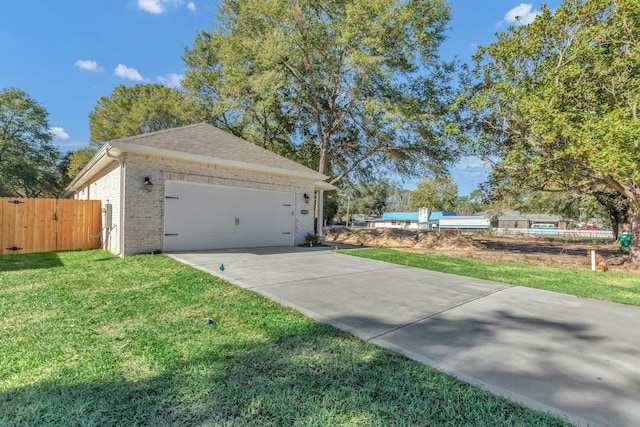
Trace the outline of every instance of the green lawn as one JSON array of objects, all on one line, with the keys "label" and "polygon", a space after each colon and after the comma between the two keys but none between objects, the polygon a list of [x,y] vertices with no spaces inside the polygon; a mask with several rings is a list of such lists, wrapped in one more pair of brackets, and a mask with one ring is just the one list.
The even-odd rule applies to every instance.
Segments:
[{"label": "green lawn", "polygon": [[186,425],[209,426],[253,425],[354,426],[545,426],[566,425],[563,421],[528,409],[468,385],[391,352],[376,347],[326,325],[321,324],[259,296],[160,255],[119,259],[100,251],[0,256],[0,426],[95,426]]},{"label": "green lawn", "polygon": [[595,272],[571,269],[564,269],[505,262],[499,262],[437,255],[419,254],[396,250],[386,249],[361,249],[361,250],[342,251],[351,255],[393,263],[465,276],[574,295],[633,305],[640,306],[640,275],[632,273]]}]

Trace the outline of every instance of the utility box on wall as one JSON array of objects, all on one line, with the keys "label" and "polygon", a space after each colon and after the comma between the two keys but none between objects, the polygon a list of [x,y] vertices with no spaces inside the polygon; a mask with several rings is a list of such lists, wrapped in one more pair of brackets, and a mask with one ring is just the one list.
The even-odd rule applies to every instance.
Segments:
[{"label": "utility box on wall", "polygon": [[112,204],[106,204],[103,208],[102,210],[103,214],[103,220],[104,228],[109,231],[112,227]]}]

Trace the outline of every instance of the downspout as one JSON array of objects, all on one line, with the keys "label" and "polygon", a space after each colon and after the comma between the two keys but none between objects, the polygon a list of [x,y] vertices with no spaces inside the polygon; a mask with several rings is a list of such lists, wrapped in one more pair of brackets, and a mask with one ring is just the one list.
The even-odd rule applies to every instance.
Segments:
[{"label": "downspout", "polygon": [[120,176],[120,180],[119,203],[120,203],[119,210],[119,221],[118,228],[119,226],[118,234],[119,238],[118,247],[118,251],[115,256],[123,257],[124,237],[124,169],[125,161],[119,156],[112,155],[109,151],[110,147],[107,147],[105,153],[108,158],[114,159],[118,161],[119,165]]}]

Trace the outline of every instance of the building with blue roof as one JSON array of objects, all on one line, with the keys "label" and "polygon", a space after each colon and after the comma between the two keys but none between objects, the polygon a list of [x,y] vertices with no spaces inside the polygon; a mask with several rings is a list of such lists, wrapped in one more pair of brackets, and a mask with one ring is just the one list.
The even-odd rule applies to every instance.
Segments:
[{"label": "building with blue roof", "polygon": [[394,221],[419,221],[419,212],[385,212],[382,216],[381,220]]},{"label": "building with blue roof", "polygon": [[370,221],[370,226],[377,228],[397,228],[420,229],[430,230],[437,227],[441,218],[447,216],[457,216],[455,212],[438,211],[432,212],[427,208],[422,208],[417,212],[384,212],[381,218],[377,218]]}]

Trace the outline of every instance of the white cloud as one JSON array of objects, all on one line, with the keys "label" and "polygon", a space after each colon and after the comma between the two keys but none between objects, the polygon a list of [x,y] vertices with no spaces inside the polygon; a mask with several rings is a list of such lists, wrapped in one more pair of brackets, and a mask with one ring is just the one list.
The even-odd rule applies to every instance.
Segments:
[{"label": "white cloud", "polygon": [[467,195],[479,187],[479,185],[487,179],[491,171],[491,165],[488,163],[476,157],[470,156],[464,156],[459,161],[450,171],[453,178],[458,186],[459,194],[463,195]]},{"label": "white cloud", "polygon": [[92,60],[77,60],[74,65],[79,68],[83,70],[95,72],[102,71],[104,70],[102,68],[98,66],[97,62]]},{"label": "white cloud", "polygon": [[176,88],[180,86],[182,81],[184,77],[185,76],[174,73],[171,73],[165,77],[159,76],[158,75],[157,80],[166,86],[172,88]]},{"label": "white cloud", "polygon": [[[177,7],[181,6],[184,2],[184,0],[137,0],[137,4],[138,8],[146,12],[154,14],[160,14],[165,13],[168,7]],[[190,11],[195,11],[195,4],[192,2],[188,2],[187,7]]]},{"label": "white cloud", "polygon": [[162,14],[165,10],[163,6],[163,2],[159,0],[138,0],[137,4],[139,9],[141,9],[146,12],[156,14]]},{"label": "white cloud", "polygon": [[59,140],[65,141],[69,139],[70,137],[64,130],[63,128],[59,127],[53,127],[49,129],[49,132],[53,135],[54,139]]},{"label": "white cloud", "polygon": [[117,76],[126,79],[136,81],[140,81],[144,80],[138,71],[134,68],[130,68],[122,64],[119,64],[114,71]]},{"label": "white cloud", "polygon": [[521,4],[513,8],[506,13],[502,22],[501,20],[499,24],[500,25],[505,22],[510,25],[512,24],[527,25],[533,22],[536,17],[542,13],[538,10],[534,10],[532,4],[525,3],[521,3]]},{"label": "white cloud", "polygon": [[464,176],[473,179],[484,178],[488,172],[491,168],[490,164],[478,158],[470,156],[463,156],[459,161],[454,168],[455,172],[462,176]]}]

